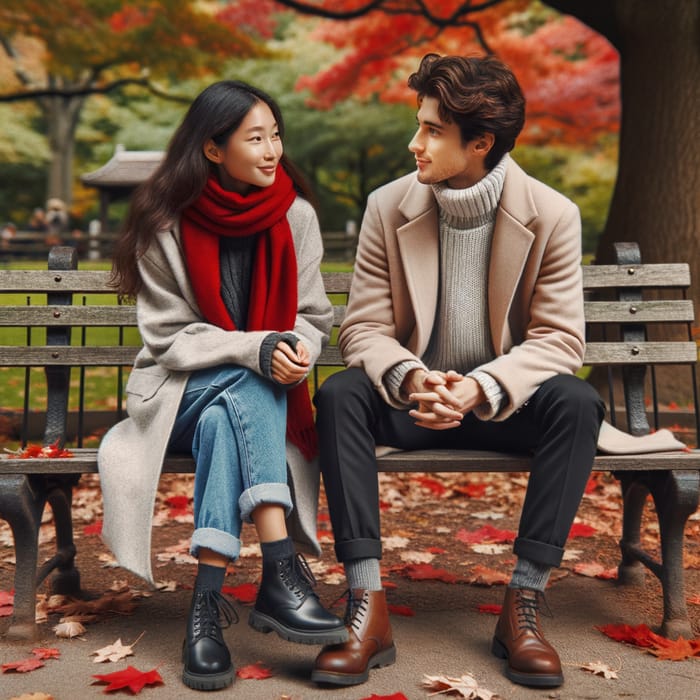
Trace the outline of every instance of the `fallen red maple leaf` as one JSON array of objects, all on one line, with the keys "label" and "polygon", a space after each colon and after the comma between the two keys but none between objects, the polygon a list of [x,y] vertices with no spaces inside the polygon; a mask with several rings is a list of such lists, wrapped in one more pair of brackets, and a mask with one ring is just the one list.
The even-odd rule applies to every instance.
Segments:
[{"label": "fallen red maple leaf", "polygon": [[129,665],[126,669],[107,674],[97,674],[92,676],[98,680],[92,683],[105,683],[109,685],[102,691],[106,693],[125,688],[128,688],[132,693],[137,694],[147,685],[154,685],[163,684],[163,680],[155,668],[145,673]]},{"label": "fallen red maple leaf", "polygon": [[504,585],[508,583],[510,579],[510,575],[500,571],[481,565],[476,565],[473,569],[471,574],[467,579],[468,582],[476,585],[483,585],[487,586],[498,585]]},{"label": "fallen red maple leaf", "polygon": [[596,533],[596,529],[589,525],[581,523],[574,523],[571,528],[569,533],[569,537],[592,537]]},{"label": "fallen red maple leaf", "polygon": [[43,661],[35,656],[34,656],[15,662],[9,662],[2,664],[2,673],[13,671],[23,673],[32,671],[42,667],[45,665]]},{"label": "fallen red maple leaf", "polygon": [[258,591],[257,586],[251,583],[244,583],[234,587],[228,586],[222,586],[222,593],[233,597],[241,603],[248,604],[255,602]]},{"label": "fallen red maple leaf", "polygon": [[57,439],[54,443],[44,446],[36,444],[29,444],[20,450],[12,452],[18,459],[45,458],[70,458],[74,456],[72,452],[59,446]]},{"label": "fallen red maple leaf", "polygon": [[186,495],[171,495],[166,498],[165,502],[169,507],[177,509],[186,509],[190,501],[190,497]]},{"label": "fallen red maple leaf", "polygon": [[648,649],[649,652],[661,660],[669,660],[678,661],[687,659],[693,657],[700,657],[700,639],[692,639],[688,640],[681,636],[676,639],[671,640],[661,637],[656,646]]},{"label": "fallen red maple leaf", "polygon": [[13,611],[14,596],[14,592],[12,591],[9,592],[0,590],[0,617],[4,617],[12,615]]},{"label": "fallen red maple leaf", "polygon": [[514,531],[506,530],[500,530],[492,526],[487,524],[476,530],[470,532],[464,529],[460,529],[455,536],[456,539],[467,544],[492,543],[505,543],[514,541],[516,534]]},{"label": "fallen red maple leaf", "polygon": [[458,577],[454,574],[449,572],[445,569],[437,569],[429,564],[409,564],[399,569],[399,572],[412,580],[439,580],[448,583],[457,583]]},{"label": "fallen red maple leaf", "polygon": [[391,614],[402,616],[415,616],[415,611],[409,606],[388,604],[388,609]]},{"label": "fallen red maple leaf", "polygon": [[32,648],[32,654],[39,659],[43,660],[55,658],[60,658],[60,650],[56,648]]},{"label": "fallen red maple leaf", "polygon": [[636,626],[632,626],[625,624],[609,624],[595,627],[604,634],[614,640],[623,642],[645,648],[649,648],[658,646],[659,640],[664,638],[650,630],[646,625],[642,624]]},{"label": "fallen red maple leaf", "polygon": [[390,695],[381,695],[373,694],[360,700],[408,700],[406,696],[402,692],[398,692]]},{"label": "fallen red maple leaf", "polygon": [[444,495],[447,489],[441,482],[433,478],[425,476],[414,476],[410,480],[420,484],[420,486],[429,490],[435,495],[439,497]]},{"label": "fallen red maple leaf", "polygon": [[502,604],[480,604],[476,607],[479,613],[489,614],[500,615],[502,608]]},{"label": "fallen red maple leaf", "polygon": [[461,486],[454,486],[453,488],[454,492],[464,495],[470,498],[480,498],[484,496],[487,486],[485,483],[477,483],[475,484],[469,484]]},{"label": "fallen red maple leaf", "polygon": [[250,664],[239,668],[236,672],[236,676],[242,679],[249,679],[260,680],[272,677],[274,675],[271,670],[261,665],[263,662],[257,662],[254,664]]},{"label": "fallen red maple leaf", "polygon": [[604,580],[617,579],[617,568],[607,569],[601,564],[597,562],[582,562],[574,565],[573,570],[576,573],[585,576],[593,577]]},{"label": "fallen red maple leaf", "polygon": [[92,524],[88,525],[83,528],[83,534],[88,535],[100,535],[102,532],[102,526],[103,524],[101,520],[99,520]]}]

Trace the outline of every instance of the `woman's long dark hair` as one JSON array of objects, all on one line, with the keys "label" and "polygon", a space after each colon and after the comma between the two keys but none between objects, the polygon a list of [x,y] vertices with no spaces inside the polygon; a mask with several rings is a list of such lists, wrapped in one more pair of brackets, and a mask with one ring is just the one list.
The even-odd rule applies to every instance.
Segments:
[{"label": "woman's long dark hair", "polygon": [[[158,232],[173,226],[182,211],[198,198],[205,186],[212,167],[204,155],[203,148],[210,138],[218,145],[224,145],[232,133],[236,131],[252,107],[261,102],[266,103],[274,115],[281,136],[284,137],[284,125],[280,109],[274,100],[262,90],[240,81],[227,80],[215,83],[206,88],[194,101],[171,139],[163,160],[153,174],[134,191],[121,234],[114,251],[111,283],[124,297],[136,297],[142,282],[136,263]],[[314,198],[305,178],[284,154],[280,162],[292,179],[299,194],[313,202]]]}]

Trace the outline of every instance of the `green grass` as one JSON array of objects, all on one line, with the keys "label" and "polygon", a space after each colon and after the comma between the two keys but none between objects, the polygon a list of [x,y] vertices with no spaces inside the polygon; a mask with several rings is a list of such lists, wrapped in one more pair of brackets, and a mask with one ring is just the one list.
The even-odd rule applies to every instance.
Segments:
[{"label": "green grass", "polygon": [[[0,410],[22,410],[28,371],[29,380],[29,408],[33,411],[45,410],[46,404],[46,380],[43,368],[0,368]],[[114,410],[117,406],[116,400],[118,376],[118,368],[97,367],[85,369],[85,388],[84,403],[86,410]],[[107,327],[87,328],[84,337],[78,329],[74,329],[71,341],[72,345],[101,345],[118,343],[119,329]],[[0,345],[24,345],[27,341],[27,329],[0,327]],[[71,390],[69,402],[69,410],[78,410],[80,371],[74,368],[71,373]],[[77,303],[109,305],[117,303],[117,295],[86,295],[83,303],[82,294],[80,299],[74,299]],[[23,305],[27,303],[26,294],[5,294],[0,300],[0,305]],[[0,265],[4,269],[44,269],[47,264],[36,261]],[[126,328],[124,332],[124,345],[140,345],[141,341],[136,328]],[[352,271],[352,266],[347,263],[323,263],[322,271]],[[46,329],[33,329],[30,341],[32,345],[43,345],[46,341]],[[84,270],[110,268],[109,262],[82,262],[79,267]],[[46,294],[31,295],[29,303],[33,305],[46,303]],[[334,370],[329,368],[319,368],[319,382]],[[128,370],[124,369],[122,383],[126,381]]]}]

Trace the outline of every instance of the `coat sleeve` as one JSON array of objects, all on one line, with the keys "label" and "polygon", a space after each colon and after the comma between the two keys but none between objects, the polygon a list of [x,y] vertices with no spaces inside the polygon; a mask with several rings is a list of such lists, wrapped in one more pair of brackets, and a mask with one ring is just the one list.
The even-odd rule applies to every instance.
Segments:
[{"label": "coat sleeve", "polygon": [[544,247],[531,296],[521,298],[515,311],[519,316],[519,323],[510,324],[514,331],[518,327],[525,329],[521,336],[513,338],[513,344],[504,354],[478,368],[496,379],[507,394],[507,399],[495,419],[503,420],[525,403],[543,382],[557,374],[573,374],[581,368],[585,349],[585,321],[584,317],[581,260],[581,228],[578,208],[572,203],[568,203],[553,228]]},{"label": "coat sleeve", "polygon": [[312,365],[316,362],[323,346],[328,342],[332,325],[333,315],[332,305],[325,291],[320,266],[323,255],[323,243],[317,216],[311,205],[299,197],[291,208],[288,216],[293,234],[297,259],[298,295],[297,314],[293,331],[305,345],[309,351]]},{"label": "coat sleeve", "polygon": [[385,375],[391,368],[408,361],[422,365],[419,359],[407,346],[407,338],[402,338],[395,319],[394,286],[400,284],[396,276],[401,272],[399,263],[395,265],[392,272],[391,262],[398,253],[387,249],[387,241],[393,232],[387,231],[378,207],[376,194],[372,193],[369,198],[360,233],[347,311],[340,329],[339,344],[345,363],[349,366],[362,368],[366,372],[376,389],[387,403],[398,408],[406,408],[403,404],[398,404],[387,390],[383,380]]}]

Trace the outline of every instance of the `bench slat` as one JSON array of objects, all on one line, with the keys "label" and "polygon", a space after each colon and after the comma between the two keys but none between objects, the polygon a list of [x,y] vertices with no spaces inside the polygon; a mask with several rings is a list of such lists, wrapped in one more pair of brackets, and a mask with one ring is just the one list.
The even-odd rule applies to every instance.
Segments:
[{"label": "bench slat", "polygon": [[[136,307],[132,305],[82,305],[74,306],[39,305],[35,306],[3,306],[0,318],[0,326],[84,326],[137,326]],[[605,323],[692,322],[694,318],[694,309],[692,300],[651,300],[638,302],[590,301],[584,303],[585,317],[588,322]],[[337,326],[343,319],[346,309],[346,305],[333,305],[333,324]]]},{"label": "bench slat", "polygon": [[102,270],[3,270],[3,292],[33,292],[40,293],[44,292],[71,291],[77,293],[117,293],[114,289],[107,286],[110,272]]},{"label": "bench slat", "polygon": [[[688,287],[690,283],[690,272],[689,265],[685,263],[676,263],[668,264],[657,264],[625,265],[582,265],[584,289],[598,289],[620,287],[644,287],[675,288]],[[68,290],[78,293],[115,293],[114,289],[107,286],[111,272],[103,270],[69,270],[61,271],[39,270],[3,270],[3,291],[12,292],[40,292]],[[351,272],[324,272],[322,274],[327,293],[337,294],[346,293],[350,287]]]},{"label": "bench slat", "polygon": [[0,346],[0,366],[16,366],[20,367],[49,365],[54,366],[131,366],[141,346]]},{"label": "bench slat", "polygon": [[685,263],[673,263],[669,264],[658,263],[654,264],[628,265],[606,265],[582,266],[584,289],[597,289],[621,287],[640,287],[681,288],[690,286],[690,272],[689,265]]},{"label": "bench slat", "polygon": [[698,348],[695,342],[673,341],[661,342],[587,342],[583,365],[661,364],[683,364],[696,362],[698,358]]},{"label": "bench slat", "polygon": [[68,306],[40,306],[3,306],[0,321],[0,326],[106,326],[136,326],[136,306],[125,305],[109,306],[102,305]]},{"label": "bench slat", "polygon": [[649,300],[632,302],[628,301],[589,301],[583,303],[586,322],[607,323],[690,322],[694,321],[694,309],[692,300]]},{"label": "bench slat", "polygon": [[[531,460],[528,456],[494,452],[446,449],[431,451],[400,451],[381,456],[378,460],[380,471],[391,472],[529,472]],[[650,471],[674,469],[700,470],[700,450],[690,450],[685,452],[646,453],[639,455],[597,455],[592,468],[596,471]],[[0,474],[56,474],[93,473],[97,471],[95,449],[74,449],[72,458],[43,459],[20,459],[7,455],[0,456]],[[163,473],[194,473],[194,461],[190,456],[183,454],[166,455]]]}]

